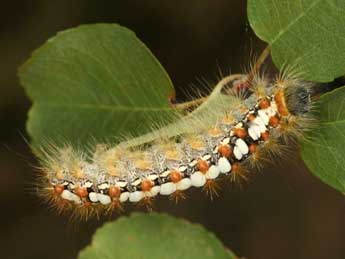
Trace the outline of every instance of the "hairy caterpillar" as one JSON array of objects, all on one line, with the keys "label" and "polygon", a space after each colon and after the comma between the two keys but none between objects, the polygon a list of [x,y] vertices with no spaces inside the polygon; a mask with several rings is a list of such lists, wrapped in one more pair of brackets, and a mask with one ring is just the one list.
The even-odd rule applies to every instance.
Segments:
[{"label": "hairy caterpillar", "polygon": [[[228,177],[234,181],[245,177],[253,167],[259,167],[264,160],[268,160],[281,151],[283,143],[303,137],[303,132],[308,126],[311,120],[310,111],[312,85],[286,73],[273,80],[266,76],[257,74],[253,76],[236,75],[225,78],[218,84],[213,93],[208,99],[213,104],[202,105],[188,116],[173,125],[156,131],[143,137],[125,141],[113,147],[99,146],[92,155],[79,152],[68,146],[61,148],[55,147],[45,152],[41,161],[42,167],[41,194],[55,207],[60,211],[71,210],[86,217],[114,211],[121,208],[126,203],[142,203],[148,206],[156,195],[168,195],[174,198],[182,197],[184,191],[192,187],[203,188],[212,195],[215,190],[216,181]],[[232,93],[235,86],[245,90],[241,91],[242,98],[221,94],[226,85],[230,85]]]}]

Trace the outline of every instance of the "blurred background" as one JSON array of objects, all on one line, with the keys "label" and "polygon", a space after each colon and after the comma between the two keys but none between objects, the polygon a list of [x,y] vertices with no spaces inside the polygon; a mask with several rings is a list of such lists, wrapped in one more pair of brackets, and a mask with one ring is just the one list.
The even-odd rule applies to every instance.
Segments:
[{"label": "blurred background", "polygon": [[[177,90],[177,98],[183,98],[188,89],[199,85],[200,78],[215,82],[219,75],[219,69],[225,73],[230,70],[235,73],[247,68],[253,56],[258,55],[265,45],[252,33],[246,17],[246,2],[242,0],[132,1],[113,1],[61,0],[57,1],[36,0],[32,1],[7,1],[2,3],[0,11],[0,150],[0,236],[1,258],[65,258],[76,258],[78,251],[89,244],[95,229],[105,222],[72,223],[66,218],[56,215],[48,210],[27,187],[35,181],[36,173],[33,166],[37,164],[26,142],[25,122],[30,103],[18,82],[17,69],[29,56],[31,52],[59,31],[82,24],[99,22],[118,23],[131,29],[148,46],[170,75]],[[212,201],[198,190],[188,191],[188,199],[175,206],[163,198],[156,201],[155,210],[168,213],[203,225],[239,256],[251,259],[272,259],[345,258],[345,200],[342,194],[325,185],[308,171],[296,153],[292,161],[275,161],[276,165],[269,165],[242,189],[226,186],[219,197]]]}]

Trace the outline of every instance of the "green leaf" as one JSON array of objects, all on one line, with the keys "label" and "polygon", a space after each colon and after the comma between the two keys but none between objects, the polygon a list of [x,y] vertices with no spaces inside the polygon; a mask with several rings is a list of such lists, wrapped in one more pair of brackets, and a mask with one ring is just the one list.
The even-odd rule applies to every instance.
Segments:
[{"label": "green leaf", "polygon": [[311,136],[308,136],[310,140],[304,143],[302,150],[302,157],[305,162],[311,171],[323,181],[342,192],[345,193],[345,165],[344,161],[345,155],[345,86],[322,96],[317,104],[316,109],[318,112],[317,117],[319,121],[318,127],[312,131]]},{"label": "green leaf", "polygon": [[250,24],[257,36],[271,45],[271,52],[274,63],[280,68],[286,65],[296,66],[298,70],[303,73],[305,78],[313,81],[326,82],[331,81],[335,78],[345,74],[345,1],[339,0],[248,0],[248,16]]},{"label": "green leaf", "polygon": [[109,141],[115,136],[132,135],[139,135],[149,131],[152,126],[152,122],[159,123],[170,121],[174,110],[169,107],[169,97],[175,92],[168,75],[148,49],[138,40],[133,32],[116,24],[95,24],[85,25],[59,33],[34,52],[32,56],[19,70],[20,79],[33,103],[27,125],[27,129],[33,140],[34,145],[41,145],[47,142],[59,143],[61,141],[84,146],[91,141]]},{"label": "green leaf", "polygon": [[176,258],[183,259],[224,258],[237,258],[226,249],[225,249],[213,234],[205,230],[202,226],[188,223],[187,221],[177,219],[167,215],[153,213],[149,214],[142,214],[136,213],[129,217],[123,217],[115,222],[107,224],[98,230],[93,237],[92,244],[82,251],[79,256],[79,259],[116,258],[165,259]]}]

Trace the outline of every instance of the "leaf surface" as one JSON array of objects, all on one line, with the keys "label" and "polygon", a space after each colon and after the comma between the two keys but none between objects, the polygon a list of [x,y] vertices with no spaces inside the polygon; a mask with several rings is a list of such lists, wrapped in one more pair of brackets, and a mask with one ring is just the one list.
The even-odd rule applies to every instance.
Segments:
[{"label": "leaf surface", "polygon": [[312,81],[327,82],[345,74],[345,1],[341,0],[248,0],[248,16],[250,24],[257,36],[271,45],[271,52],[274,63],[280,68],[287,66],[295,67],[307,79]]},{"label": "leaf surface", "polygon": [[324,95],[320,99],[320,101],[316,104],[317,116],[319,123],[316,128],[312,131],[310,136],[308,136],[309,141],[304,144],[302,150],[302,157],[305,162],[311,171],[323,181],[341,192],[345,193],[345,165],[344,161],[345,157],[345,87],[342,87]]},{"label": "leaf surface", "polygon": [[143,43],[138,40],[133,32],[116,24],[92,24],[70,29],[59,33],[34,52],[31,58],[20,68],[19,75],[21,81],[33,103],[27,124],[27,128],[34,145],[41,145],[47,142],[53,143],[68,142],[83,147],[88,143],[114,140],[114,136],[140,135],[150,130],[153,122],[157,124],[164,123],[171,120],[173,112],[169,104],[169,98],[174,92],[173,86],[168,76],[162,67]]},{"label": "leaf surface", "polygon": [[79,259],[87,259],[108,258],[106,259],[125,258],[156,259],[171,259],[175,258],[184,259],[198,259],[215,258],[219,259],[223,258],[232,259],[237,258],[226,249],[222,245],[213,234],[205,230],[202,226],[190,223],[167,215],[154,213],[146,214],[135,213],[128,217],[123,217],[115,222],[109,223],[98,230],[93,237],[92,244],[83,250],[79,255]]}]

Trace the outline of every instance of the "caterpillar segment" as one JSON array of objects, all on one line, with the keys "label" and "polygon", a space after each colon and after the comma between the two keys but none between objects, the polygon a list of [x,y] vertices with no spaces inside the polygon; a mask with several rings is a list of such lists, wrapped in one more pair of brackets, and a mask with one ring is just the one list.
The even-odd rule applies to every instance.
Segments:
[{"label": "caterpillar segment", "polygon": [[216,181],[228,177],[233,181],[246,177],[251,166],[256,166],[262,162],[264,154],[269,153],[272,145],[284,137],[284,134],[290,134],[288,126],[291,121],[295,124],[291,127],[296,131],[302,130],[296,126],[296,121],[302,121],[309,110],[310,101],[310,92],[303,82],[294,79],[293,84],[289,83],[284,84],[275,82],[267,83],[264,96],[262,88],[259,93],[252,93],[248,99],[247,110],[238,114],[236,123],[228,114],[233,114],[232,107],[218,118],[218,124],[207,130],[198,130],[193,134],[184,135],[170,139],[159,139],[143,147],[122,150],[116,147],[97,154],[91,162],[84,159],[82,155],[75,155],[70,148],[61,150],[62,157],[71,159],[61,162],[58,158],[54,159],[54,166],[45,169],[48,180],[48,198],[56,207],[60,205],[78,210],[85,211],[90,215],[94,212],[109,211],[122,208],[124,203],[139,203],[150,204],[152,199],[157,195],[170,196],[175,200],[184,198],[183,192],[190,188],[203,188],[212,197],[216,195],[219,187]]}]

